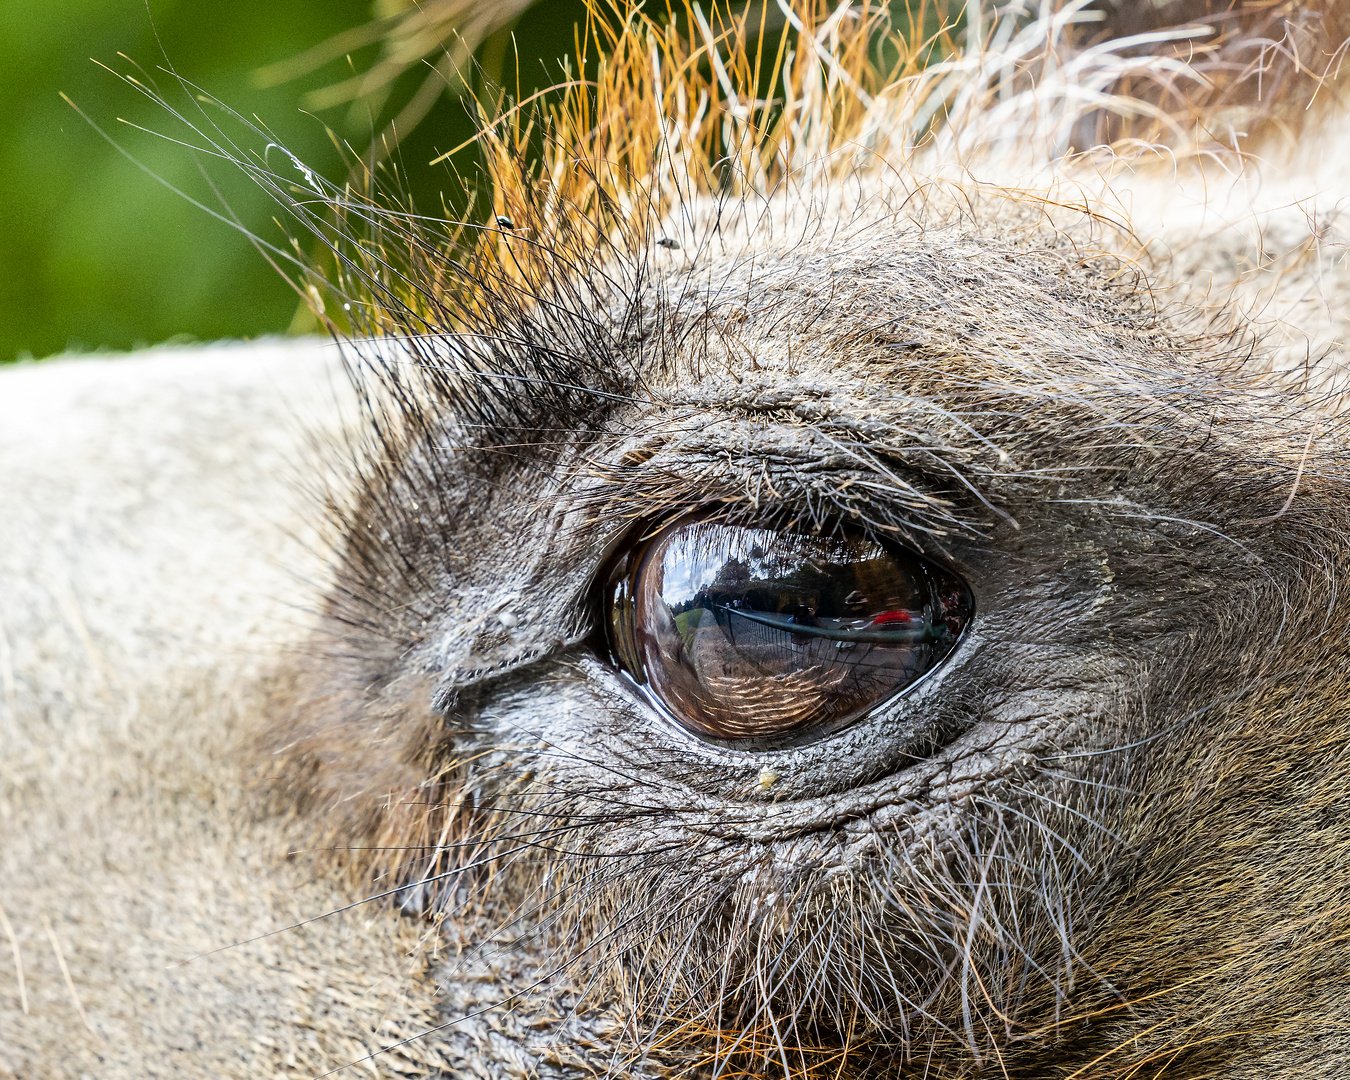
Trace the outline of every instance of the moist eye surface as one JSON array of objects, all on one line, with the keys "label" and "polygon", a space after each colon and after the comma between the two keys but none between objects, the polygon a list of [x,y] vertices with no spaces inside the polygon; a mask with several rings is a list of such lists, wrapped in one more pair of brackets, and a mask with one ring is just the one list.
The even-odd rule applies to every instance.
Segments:
[{"label": "moist eye surface", "polygon": [[612,640],[621,663],[682,726],[700,736],[730,741],[774,739],[835,729],[865,714],[872,706],[911,685],[950,654],[973,611],[969,590],[957,576],[917,555],[847,530],[828,536],[696,521],[673,525],[626,559],[613,581],[610,610]]}]

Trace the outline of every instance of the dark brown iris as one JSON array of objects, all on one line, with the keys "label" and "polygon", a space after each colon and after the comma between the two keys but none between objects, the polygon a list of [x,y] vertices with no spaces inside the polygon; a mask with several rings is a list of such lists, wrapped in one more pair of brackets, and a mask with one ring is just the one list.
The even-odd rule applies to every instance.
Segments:
[{"label": "dark brown iris", "polygon": [[920,678],[949,655],[973,610],[969,592],[959,578],[917,555],[848,531],[826,537],[697,521],[668,527],[618,569],[612,597],[612,636],[622,663],[686,729],[703,736],[731,741],[772,739],[844,725]]}]

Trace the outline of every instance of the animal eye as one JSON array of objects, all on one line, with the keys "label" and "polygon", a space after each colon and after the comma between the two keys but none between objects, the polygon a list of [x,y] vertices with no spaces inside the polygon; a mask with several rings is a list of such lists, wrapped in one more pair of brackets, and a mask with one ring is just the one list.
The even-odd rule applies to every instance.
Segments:
[{"label": "animal eye", "polygon": [[918,680],[951,653],[973,610],[970,592],[958,577],[918,555],[848,531],[825,536],[695,520],[671,526],[622,560],[611,579],[609,601],[611,641],[620,663],[684,728],[700,736],[731,741],[761,741],[837,729]]}]

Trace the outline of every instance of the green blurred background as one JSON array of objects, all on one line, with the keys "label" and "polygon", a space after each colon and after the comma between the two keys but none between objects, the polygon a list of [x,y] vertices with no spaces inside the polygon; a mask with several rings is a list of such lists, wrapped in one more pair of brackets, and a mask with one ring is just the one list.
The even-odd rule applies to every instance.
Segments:
[{"label": "green blurred background", "polygon": [[[402,78],[375,118],[344,105],[309,114],[303,108],[307,94],[370,66],[379,46],[367,46],[298,78],[262,89],[257,72],[372,19],[372,0],[61,0],[51,4],[0,0],[0,362],[70,350],[123,349],[170,340],[242,337],[285,332],[297,312],[296,296],[242,235],[169,190],[114,148],[59,96],[63,92],[146,169],[204,202],[217,204],[203,167],[239,219],[272,243],[286,240],[269,197],[231,168],[119,120],[180,139],[190,135],[172,116],[95,62],[132,74],[138,64],[180,108],[194,107],[162,67],[170,60],[178,74],[247,116],[255,115],[316,170],[339,182],[346,172],[326,130],[364,150],[374,126],[386,122],[421,84],[426,68]],[[552,82],[584,11],[581,0],[543,0],[514,26],[524,90]],[[402,158],[419,204],[436,206],[439,188],[454,188],[446,168],[426,165],[439,151],[456,145],[472,131],[465,109],[446,97],[402,145]],[[478,55],[489,59],[506,55],[511,33],[503,29],[485,41]]]}]

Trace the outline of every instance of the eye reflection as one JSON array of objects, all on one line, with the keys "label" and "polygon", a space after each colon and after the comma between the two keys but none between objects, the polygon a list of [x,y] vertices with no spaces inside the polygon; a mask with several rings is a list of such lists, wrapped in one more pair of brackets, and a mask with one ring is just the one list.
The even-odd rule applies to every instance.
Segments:
[{"label": "eye reflection", "polygon": [[824,537],[695,521],[672,527],[656,537],[629,573],[615,583],[612,628],[619,657],[686,728],[698,734],[725,740],[760,740],[841,726],[918,679],[948,656],[972,611],[970,595],[959,578],[919,557],[853,533]]}]

